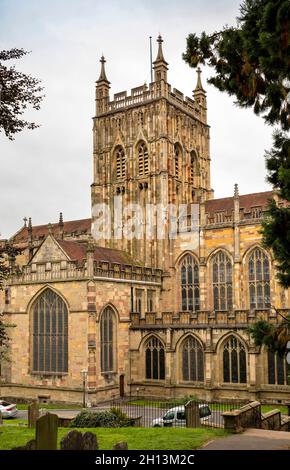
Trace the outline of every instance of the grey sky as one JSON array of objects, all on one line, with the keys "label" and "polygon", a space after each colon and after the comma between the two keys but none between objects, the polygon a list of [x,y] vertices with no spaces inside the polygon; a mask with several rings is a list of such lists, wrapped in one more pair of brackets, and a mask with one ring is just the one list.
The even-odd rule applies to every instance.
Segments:
[{"label": "grey sky", "polygon": [[[234,24],[240,0],[161,0],[157,1],[109,0],[52,0],[48,2],[36,0],[0,0],[0,49],[22,47],[33,52],[16,64],[18,68],[42,80],[46,95],[41,111],[26,115],[42,124],[39,129],[20,133],[14,142],[9,141],[0,133],[0,237],[9,237],[22,226],[24,216],[32,217],[33,224],[56,222],[59,212],[63,211],[65,220],[90,217],[90,185],[92,181],[92,123],[91,118],[94,114],[94,83],[99,73],[99,58],[103,52],[107,60],[106,69],[108,78],[111,82],[111,94],[138,86],[150,80],[148,36],[152,35],[154,39],[153,56],[157,53],[155,39],[160,31],[164,39],[164,55],[169,64],[169,83],[190,97],[196,82],[195,72],[182,61],[181,55],[185,48],[185,40],[189,32],[214,31],[226,24]],[[271,130],[249,110],[242,110],[234,106],[232,99],[206,84],[206,79],[210,74],[210,70],[205,70],[202,76],[208,99],[208,121],[211,126],[212,185],[216,197],[232,195],[235,182],[239,183],[241,194],[266,190],[270,187],[265,183],[264,149],[271,147]]]}]

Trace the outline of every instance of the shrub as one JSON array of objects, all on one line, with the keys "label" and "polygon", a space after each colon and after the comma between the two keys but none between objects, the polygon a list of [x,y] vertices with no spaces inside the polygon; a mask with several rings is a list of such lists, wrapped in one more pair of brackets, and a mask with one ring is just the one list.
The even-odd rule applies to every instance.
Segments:
[{"label": "shrub", "polygon": [[70,427],[79,428],[85,428],[106,427],[104,428],[113,427],[123,427],[134,426],[135,418],[130,418],[121,410],[117,408],[111,408],[111,411],[100,411],[94,412],[86,410],[81,411],[70,423]]}]

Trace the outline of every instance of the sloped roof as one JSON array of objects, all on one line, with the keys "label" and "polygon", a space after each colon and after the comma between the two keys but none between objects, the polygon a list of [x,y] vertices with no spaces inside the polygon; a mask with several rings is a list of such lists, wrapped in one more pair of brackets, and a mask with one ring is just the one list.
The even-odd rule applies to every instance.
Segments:
[{"label": "sloped roof", "polygon": [[[128,264],[137,264],[129,254],[123,251],[115,249],[100,247],[96,246],[94,250],[94,259],[99,262],[103,261],[111,263]],[[62,240],[56,239],[57,242],[70,259],[81,264],[86,257],[87,244],[82,242],[66,240]]]},{"label": "sloped roof", "polygon": [[[64,222],[64,228],[63,226],[64,233],[70,234],[75,233],[76,235],[85,233],[90,234],[91,228],[91,218],[87,219],[76,220]],[[39,239],[44,238],[48,235],[49,231],[49,224],[32,226],[32,233],[33,239]],[[28,227],[23,227],[13,236],[11,238],[15,243],[28,241],[29,236]],[[60,232],[60,227],[58,223],[50,224],[52,234],[55,236],[59,236]]]},{"label": "sloped roof", "polygon": [[[252,208],[256,207],[260,207],[264,210],[266,210],[269,202],[269,200],[273,199],[273,191],[265,191],[267,192],[262,192],[243,195],[239,195],[239,201],[240,209],[242,209],[246,212],[250,212]],[[234,197],[226,197],[228,198],[213,199],[205,202],[205,212],[211,215],[217,212],[222,211],[230,215],[234,209]]]}]

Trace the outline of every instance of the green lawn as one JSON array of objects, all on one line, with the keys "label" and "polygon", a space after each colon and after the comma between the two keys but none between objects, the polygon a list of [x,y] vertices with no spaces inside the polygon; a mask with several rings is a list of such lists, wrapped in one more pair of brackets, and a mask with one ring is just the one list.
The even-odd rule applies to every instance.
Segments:
[{"label": "green lawn", "polygon": [[281,414],[288,415],[288,408],[286,406],[278,405],[262,405],[261,409],[262,413],[266,413],[267,412],[275,409],[279,409],[281,412]]},{"label": "green lawn", "polygon": [[[218,429],[210,429],[206,428],[202,429],[136,428],[95,428],[91,429],[77,429],[83,432],[90,431],[96,434],[98,439],[100,449],[104,450],[108,450],[112,449],[113,445],[119,441],[127,441],[130,450],[192,450],[200,447],[206,442],[215,438],[224,437],[228,435],[224,430]],[[0,450],[6,450],[16,446],[24,445],[27,441],[34,438],[35,430],[16,426],[2,426],[0,429]],[[58,442],[71,429],[65,428],[59,428],[58,435]]]},{"label": "green lawn", "polygon": [[[71,409],[82,409],[82,406],[80,405],[74,405],[56,404],[39,404],[39,408],[46,409],[70,410]],[[27,410],[28,408],[28,404],[18,404],[16,405],[18,409],[19,410]]]}]

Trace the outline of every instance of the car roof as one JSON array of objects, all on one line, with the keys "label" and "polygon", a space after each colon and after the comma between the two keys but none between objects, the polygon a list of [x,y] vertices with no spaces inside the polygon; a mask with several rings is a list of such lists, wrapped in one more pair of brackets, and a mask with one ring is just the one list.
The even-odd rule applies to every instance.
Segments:
[{"label": "car roof", "polygon": [[[175,407],[174,407],[167,410],[166,412],[171,411],[169,412],[178,411],[185,411],[185,405],[180,405]],[[210,406],[209,405],[205,403],[200,403],[199,406],[199,408],[206,407]]]}]

